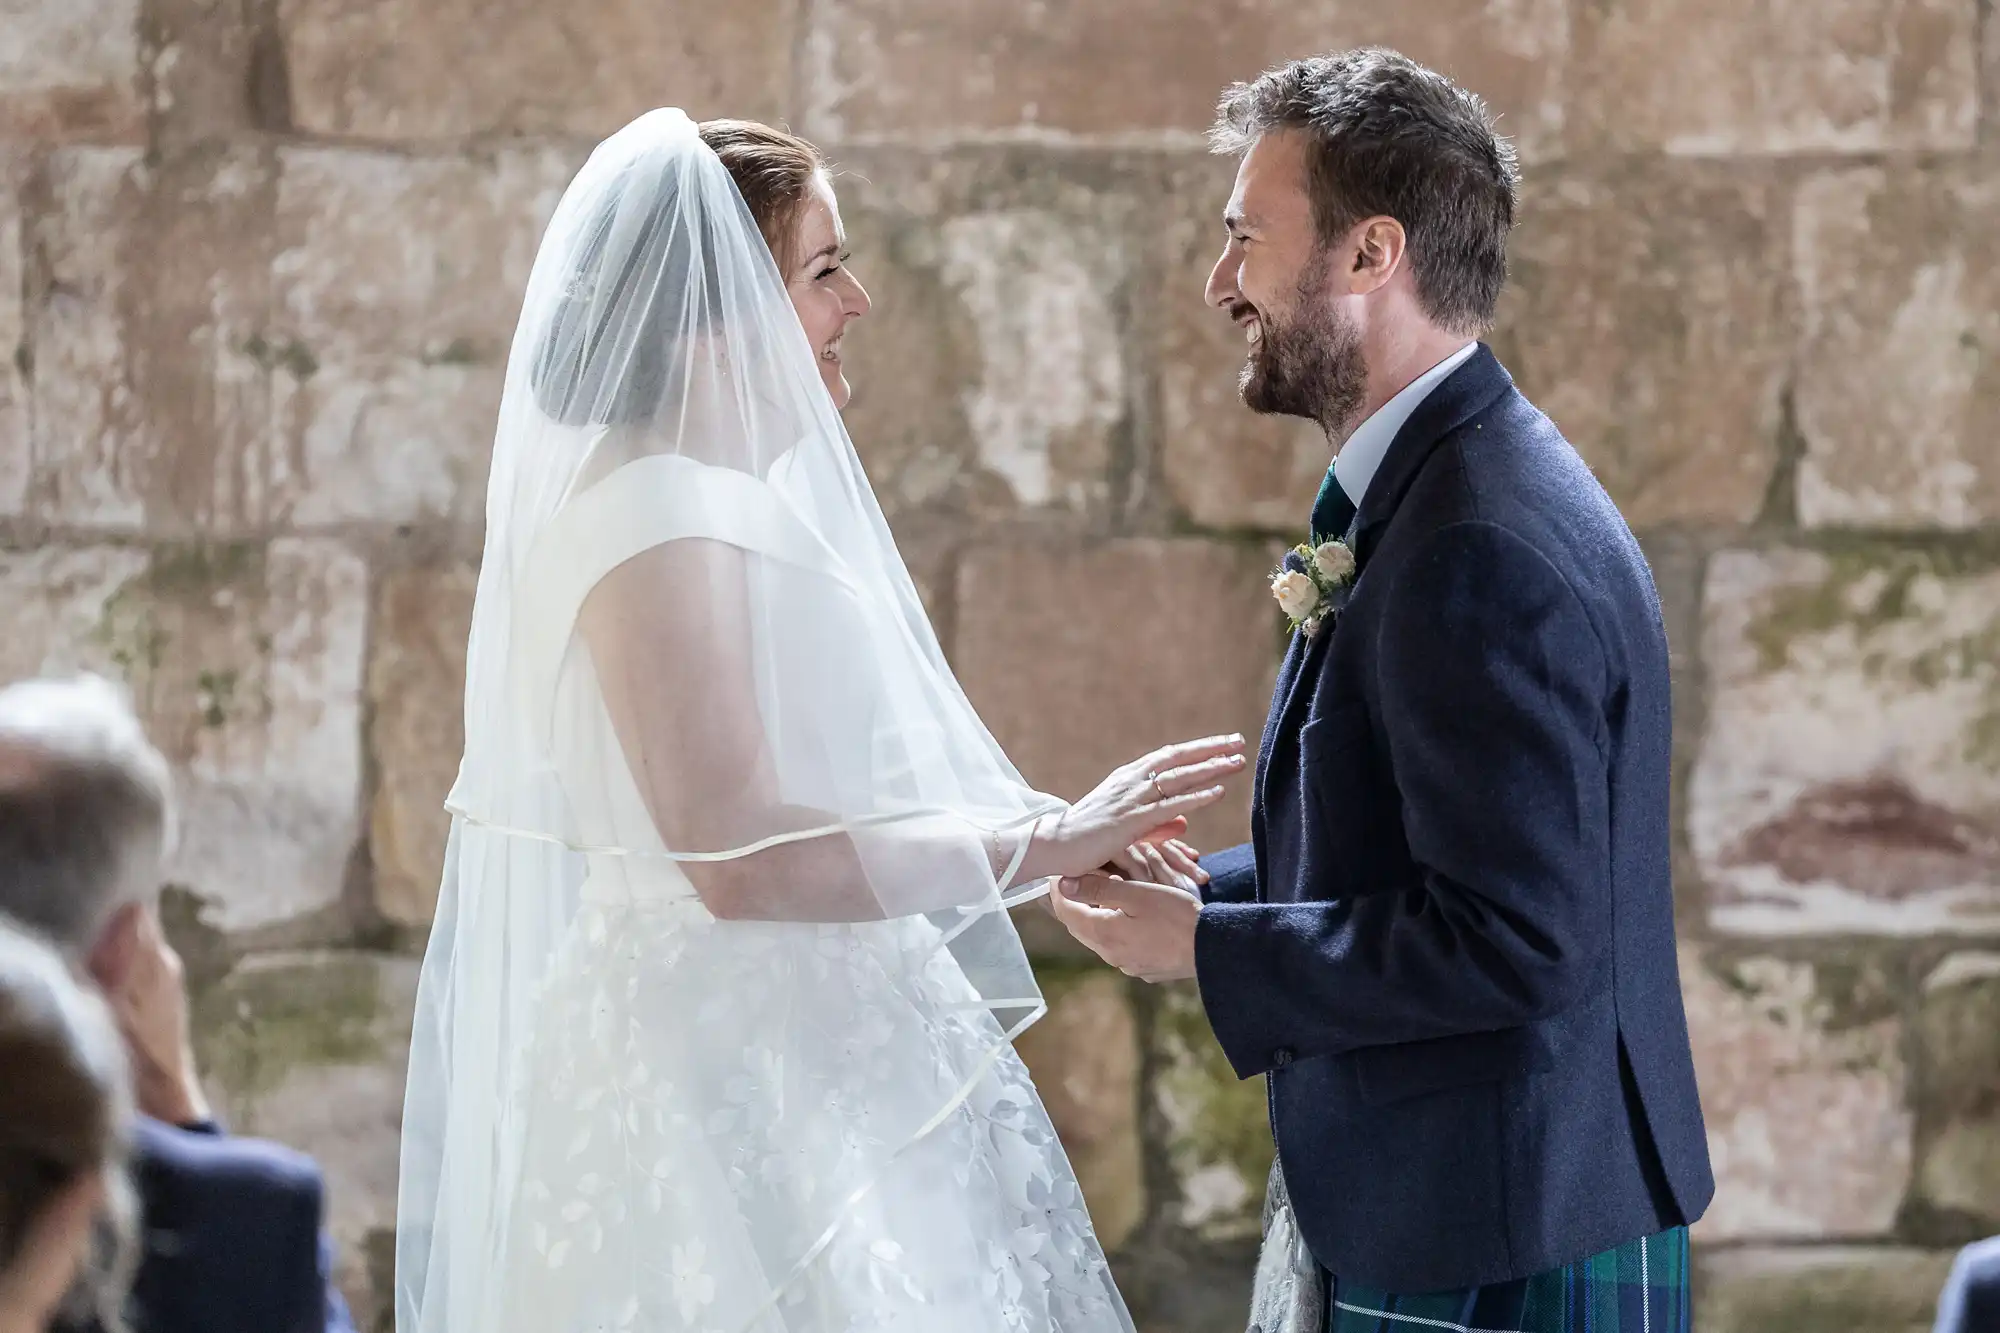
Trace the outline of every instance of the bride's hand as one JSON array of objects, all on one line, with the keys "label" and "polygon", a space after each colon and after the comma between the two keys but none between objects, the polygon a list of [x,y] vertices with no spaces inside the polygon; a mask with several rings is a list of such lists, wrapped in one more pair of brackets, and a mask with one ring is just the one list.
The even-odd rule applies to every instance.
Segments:
[{"label": "bride's hand", "polygon": [[1198,896],[1211,877],[1199,864],[1200,853],[1176,837],[1135,844],[1113,859],[1107,869],[1128,880],[1166,884]]},{"label": "bride's hand", "polygon": [[1201,888],[1209,880],[1182,843],[1170,840],[1156,844],[1149,842],[1136,844],[1116,860],[1115,865],[1121,878],[1136,882],[1170,887],[1198,900],[1201,896]]},{"label": "bride's hand", "polygon": [[1023,882],[1059,875],[1079,875],[1106,865],[1136,843],[1161,841],[1182,831],[1176,821],[1217,801],[1225,792],[1222,784],[1245,769],[1244,737],[1232,734],[1164,747],[1119,768],[1060,816],[1052,816],[1037,825],[1017,879]]}]

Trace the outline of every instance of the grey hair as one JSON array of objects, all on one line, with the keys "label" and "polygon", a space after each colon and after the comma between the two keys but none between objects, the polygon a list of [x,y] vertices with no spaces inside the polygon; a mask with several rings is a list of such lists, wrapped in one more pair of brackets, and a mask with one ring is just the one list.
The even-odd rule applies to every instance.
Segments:
[{"label": "grey hair", "polygon": [[148,900],[157,891],[160,865],[174,837],[171,780],[166,760],[149,741],[124,689],[100,676],[25,680],[0,690],[0,911],[37,931],[76,958],[88,952],[114,910],[128,902]]},{"label": "grey hair", "polygon": [[1435,325],[1470,337],[1490,328],[1507,272],[1506,244],[1514,222],[1520,179],[1515,149],[1498,131],[1482,99],[1435,71],[1386,48],[1364,48],[1290,62],[1224,91],[1209,138],[1215,152],[1239,156],[1267,132],[1292,129],[1308,136],[1306,183],[1321,248],[1333,245],[1362,219],[1388,215],[1403,225],[1418,299]]}]

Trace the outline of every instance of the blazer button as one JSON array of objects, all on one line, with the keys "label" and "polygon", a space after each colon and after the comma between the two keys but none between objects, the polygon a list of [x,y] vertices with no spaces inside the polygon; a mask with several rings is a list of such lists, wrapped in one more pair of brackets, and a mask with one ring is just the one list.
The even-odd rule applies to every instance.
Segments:
[{"label": "blazer button", "polygon": [[1272,1061],[1275,1068],[1284,1068],[1293,1062],[1294,1054],[1289,1048],[1279,1048],[1273,1053]]}]

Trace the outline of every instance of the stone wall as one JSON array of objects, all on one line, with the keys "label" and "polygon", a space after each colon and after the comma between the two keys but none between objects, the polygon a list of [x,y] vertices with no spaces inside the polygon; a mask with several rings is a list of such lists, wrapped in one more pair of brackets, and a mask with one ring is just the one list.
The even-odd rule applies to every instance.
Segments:
[{"label": "stone wall", "polygon": [[[1303,520],[1325,452],[1311,432],[1247,417],[1233,399],[1237,337],[1199,298],[1231,169],[1200,150],[1217,88],[1286,55],[1367,41],[1395,43],[1486,93],[1523,150],[1528,192],[1497,349],[1560,422],[1640,531],[1666,597],[1679,677],[1681,957],[1721,1191],[1700,1231],[1704,1330],[1920,1330],[1952,1244],[2000,1227],[2000,165],[2000,30],[1989,0],[1403,0],[1083,0],[983,5],[961,0],[0,0],[0,348],[0,675],[80,662],[121,671],[180,770],[189,812],[168,906],[195,979],[206,1072],[235,1124],[305,1145],[327,1163],[349,1290],[383,1328],[401,1065],[414,971],[438,877],[487,449],[509,331],[542,220],[593,140],[653,104],[792,121],[846,164],[839,189],[877,313],[853,338],[853,430],[971,696],[1031,777],[1067,794],[1156,740],[1259,721],[1280,642],[1258,575]],[[1148,990],[1092,967],[1040,933],[1053,1015],[1025,1041],[1148,1333],[1219,1333],[1238,1322],[1268,1137],[1258,1088],[1231,1082],[1187,989]],[[1243,799],[1198,830],[1211,843],[1241,831]]]}]

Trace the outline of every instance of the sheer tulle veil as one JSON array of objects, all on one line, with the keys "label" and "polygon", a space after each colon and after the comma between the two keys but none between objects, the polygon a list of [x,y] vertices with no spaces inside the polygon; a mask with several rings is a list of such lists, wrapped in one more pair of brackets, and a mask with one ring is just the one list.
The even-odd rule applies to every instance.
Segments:
[{"label": "sheer tulle veil", "polygon": [[[399,1333],[471,1333],[534,1325],[521,1308],[523,1255],[551,1256],[550,1225],[609,1226],[683,1187],[737,1221],[757,1292],[709,1292],[701,1314],[727,1333],[766,1325],[899,1158],[957,1112],[1043,1003],[1007,912],[1010,836],[1061,803],[1028,787],[998,748],[956,683],[789,302],[780,271],[727,172],[684,113],[652,111],[600,145],[561,198],[534,264],[506,373],[490,474],[485,541],[468,649],[465,734],[439,906],[423,968],[409,1071],[397,1239],[396,1320]],[[858,1148],[855,1104],[804,1092],[815,1052],[796,1049],[817,959],[942,1002],[946,1040],[972,1042],[971,1057],[872,1075]],[[781,1141],[828,1184],[782,1218],[719,1149],[665,1149],[613,1209],[586,1190],[573,1205],[537,1203],[537,1161],[616,1162],[591,1135],[697,1134],[709,1075],[782,1105]],[[590,624],[594,594],[615,572],[644,568],[658,579],[632,581],[607,624],[649,648],[649,710],[623,711]],[[610,1110],[559,1096],[579,1051],[596,1039],[591,1012],[646,1027],[644,1061],[605,1044],[606,1080],[643,1084],[646,1098]],[[637,1278],[596,1316],[568,1310],[562,1329],[627,1327],[652,1288]],[[620,927],[602,922],[667,919],[611,992]],[[751,889],[744,920],[715,920],[693,891],[707,880]],[[796,1051],[784,1069],[743,1072],[745,1050]],[[687,1009],[663,1013],[647,995],[685,980]],[[660,1289],[688,1309],[688,1281],[667,1274]]]}]

